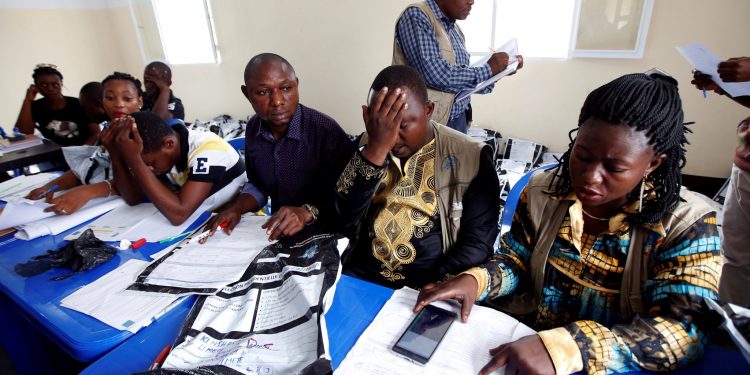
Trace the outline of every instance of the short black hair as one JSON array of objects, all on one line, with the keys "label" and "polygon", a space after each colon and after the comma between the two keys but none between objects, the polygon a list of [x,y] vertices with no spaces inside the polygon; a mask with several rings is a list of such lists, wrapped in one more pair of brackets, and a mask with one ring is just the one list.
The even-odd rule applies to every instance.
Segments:
[{"label": "short black hair", "polygon": [[143,142],[143,153],[148,153],[159,150],[162,145],[163,139],[171,135],[175,134],[174,130],[159,116],[151,112],[139,111],[129,115],[135,120],[139,134]]},{"label": "short black hair", "polygon": [[91,81],[93,82],[89,82],[82,86],[79,92],[79,95],[85,97],[90,100],[94,100],[100,103],[102,102],[103,91],[102,84],[96,81]]},{"label": "short black hair", "polygon": [[[569,136],[570,141],[569,148],[563,155],[555,177],[550,185],[553,195],[560,197],[567,196],[572,190],[569,167],[570,155],[575,140],[573,135],[587,119],[595,118],[611,124],[622,124],[644,132],[655,154],[666,154],[666,160],[646,178],[653,186],[645,195],[655,194],[656,199],[645,200],[642,212],[628,215],[626,221],[633,225],[653,224],[659,221],[665,213],[674,208],[680,200],[679,194],[681,186],[681,170],[686,163],[685,146],[688,142],[686,136],[689,131],[685,123],[677,81],[670,77],[658,74],[629,74],[620,77],[592,91],[585,100],[579,116],[578,127],[570,131]],[[628,201],[632,202],[638,199],[640,192],[638,187],[628,195]]]},{"label": "short black hair", "polygon": [[102,80],[102,86],[109,81],[114,80],[121,80],[130,81],[134,86],[139,97],[142,97],[144,94],[142,86],[141,81],[135,77],[127,73],[119,72],[115,71],[114,73],[109,75]]},{"label": "short black hair", "polygon": [[56,75],[61,79],[59,80],[63,80],[63,75],[54,67],[49,64],[38,64],[33,71],[32,77],[35,81],[39,76],[50,75]]},{"label": "short black hair", "polygon": [[[371,86],[371,90],[377,93],[384,87],[391,89],[402,87],[407,88],[416,95],[421,102],[426,102],[428,98],[426,82],[420,73],[412,67],[405,65],[392,65],[383,69],[375,78]],[[371,103],[367,103],[369,106]]]},{"label": "short black hair", "polygon": [[246,65],[244,72],[244,81],[247,82],[255,69],[264,63],[271,61],[275,61],[280,63],[288,68],[293,74],[296,79],[296,73],[293,67],[286,59],[281,56],[277,54],[271,53],[261,53],[251,58]]},{"label": "short black hair", "polygon": [[161,61],[153,61],[146,65],[145,70],[147,70],[150,68],[155,68],[160,71],[165,72],[168,79],[172,79],[172,74],[171,69],[169,65]]}]

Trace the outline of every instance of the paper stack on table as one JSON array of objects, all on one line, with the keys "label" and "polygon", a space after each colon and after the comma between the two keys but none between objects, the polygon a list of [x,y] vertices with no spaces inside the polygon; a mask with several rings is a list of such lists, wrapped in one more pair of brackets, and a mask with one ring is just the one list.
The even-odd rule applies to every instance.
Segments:
[{"label": "paper stack on table", "polygon": [[[501,344],[517,340],[522,337],[534,334],[533,330],[508,315],[492,309],[474,305],[467,323],[455,322],[450,328],[428,363],[423,366],[412,362],[396,354],[391,349],[415,315],[412,311],[419,292],[406,288],[394,292],[392,297],[383,307],[374,320],[360,337],[336,371],[337,374],[475,374],[490,361],[489,349],[494,348]],[[459,308],[454,304],[438,301],[437,306],[459,313]]]},{"label": "paper stack on table", "polygon": [[13,202],[24,198],[32,190],[42,186],[48,182],[58,177],[60,173],[40,173],[32,175],[24,175],[18,176],[4,182],[0,183],[0,200],[7,202]]},{"label": "paper stack on table", "polygon": [[53,212],[43,211],[51,205],[41,200],[34,201],[23,199],[8,203],[0,214],[0,229],[15,227],[19,230],[14,236],[19,239],[29,240],[46,235],[56,235],[126,203],[120,197],[94,198],[77,211],[69,215],[57,215]]},{"label": "paper stack on table", "polygon": [[119,330],[127,330],[134,333],[151,323],[154,318],[159,316],[181,301],[180,297],[174,295],[150,293],[136,293],[125,290],[132,283],[140,272],[147,266],[150,262],[132,259],[94,282],[81,288],[61,301],[61,306],[72,309],[91,316]]},{"label": "paper stack on table", "polygon": [[129,240],[134,241],[143,238],[148,242],[156,242],[176,236],[182,233],[202,215],[207,209],[207,205],[202,205],[195,210],[191,216],[180,225],[174,225],[151,203],[142,203],[134,206],[124,205],[115,209],[65,237],[66,240],[71,240],[76,238],[87,229],[91,229],[100,240],[107,241]]},{"label": "paper stack on table", "polygon": [[22,139],[14,141],[9,140],[4,138],[0,138],[0,150],[4,153],[8,153],[21,150],[35,146],[43,144],[43,139],[35,135],[31,134],[22,135]]}]

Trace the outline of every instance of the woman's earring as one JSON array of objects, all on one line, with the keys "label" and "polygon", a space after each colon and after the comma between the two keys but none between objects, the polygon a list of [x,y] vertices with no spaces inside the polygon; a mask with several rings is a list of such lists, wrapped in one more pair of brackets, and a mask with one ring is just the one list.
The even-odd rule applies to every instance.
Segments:
[{"label": "woman's earring", "polygon": [[638,210],[639,214],[642,210],[643,202],[643,197],[645,188],[645,184],[647,175],[644,175],[641,182],[639,198],[639,203]]}]

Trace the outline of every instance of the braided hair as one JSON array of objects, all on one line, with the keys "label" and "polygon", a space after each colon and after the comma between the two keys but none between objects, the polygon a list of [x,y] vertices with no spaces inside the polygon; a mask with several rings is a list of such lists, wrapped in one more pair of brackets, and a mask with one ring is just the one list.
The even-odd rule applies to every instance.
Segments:
[{"label": "braided hair", "polygon": [[107,76],[101,83],[103,85],[112,80],[119,80],[130,81],[134,86],[139,97],[143,97],[144,95],[142,85],[140,80],[131,75],[127,73],[119,72],[116,71],[112,74]]},{"label": "braided hair", "polygon": [[[681,170],[686,163],[685,146],[688,142],[685,135],[690,131],[683,122],[683,113],[676,80],[662,74],[628,74],[612,81],[592,91],[585,100],[579,116],[578,127],[569,132],[570,145],[568,149],[563,155],[554,177],[549,186],[551,195],[562,198],[572,192],[569,163],[571,151],[575,142],[573,135],[587,119],[596,118],[608,123],[625,125],[644,132],[655,154],[665,154],[666,158],[657,169],[648,175],[647,180],[651,186],[644,192],[645,196],[655,195],[655,199],[644,200],[641,212],[629,214],[626,220],[630,225],[653,224],[659,221],[664,214],[675,207],[680,199],[679,194],[681,186]],[[640,185],[627,195],[628,202],[633,202],[639,198]]]},{"label": "braided hair", "polygon": [[32,76],[35,82],[38,77],[48,75],[57,75],[62,82],[64,76],[58,71],[56,66],[51,64],[38,64],[33,71]]}]

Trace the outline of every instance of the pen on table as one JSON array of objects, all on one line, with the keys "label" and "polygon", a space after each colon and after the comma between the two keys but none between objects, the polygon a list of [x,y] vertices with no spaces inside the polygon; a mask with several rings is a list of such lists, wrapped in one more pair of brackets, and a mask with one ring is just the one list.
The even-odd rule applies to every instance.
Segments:
[{"label": "pen on table", "polygon": [[131,244],[131,249],[135,250],[142,246],[147,242],[145,238],[142,238],[138,240]]},{"label": "pen on table", "polygon": [[37,197],[37,199],[39,199],[47,195],[48,194],[53,192],[57,190],[60,187],[57,185],[52,185],[52,186],[45,191],[46,192],[41,192]]},{"label": "pen on table", "polygon": [[175,236],[169,237],[159,241],[158,243],[164,243],[169,242],[174,240],[185,236],[191,233],[189,232],[184,232]]},{"label": "pen on table", "polygon": [[[187,241],[187,243],[191,243],[191,242],[200,240],[209,236],[211,231],[210,229],[209,229],[194,237]],[[224,222],[220,224],[218,229],[222,229],[228,226],[228,222]]]},{"label": "pen on table", "polygon": [[166,345],[158,355],[148,370],[155,370],[161,367],[167,356],[171,347],[171,345]]},{"label": "pen on table", "polygon": [[705,87],[705,85],[702,89],[702,91],[704,99],[707,99],[707,95]]}]

